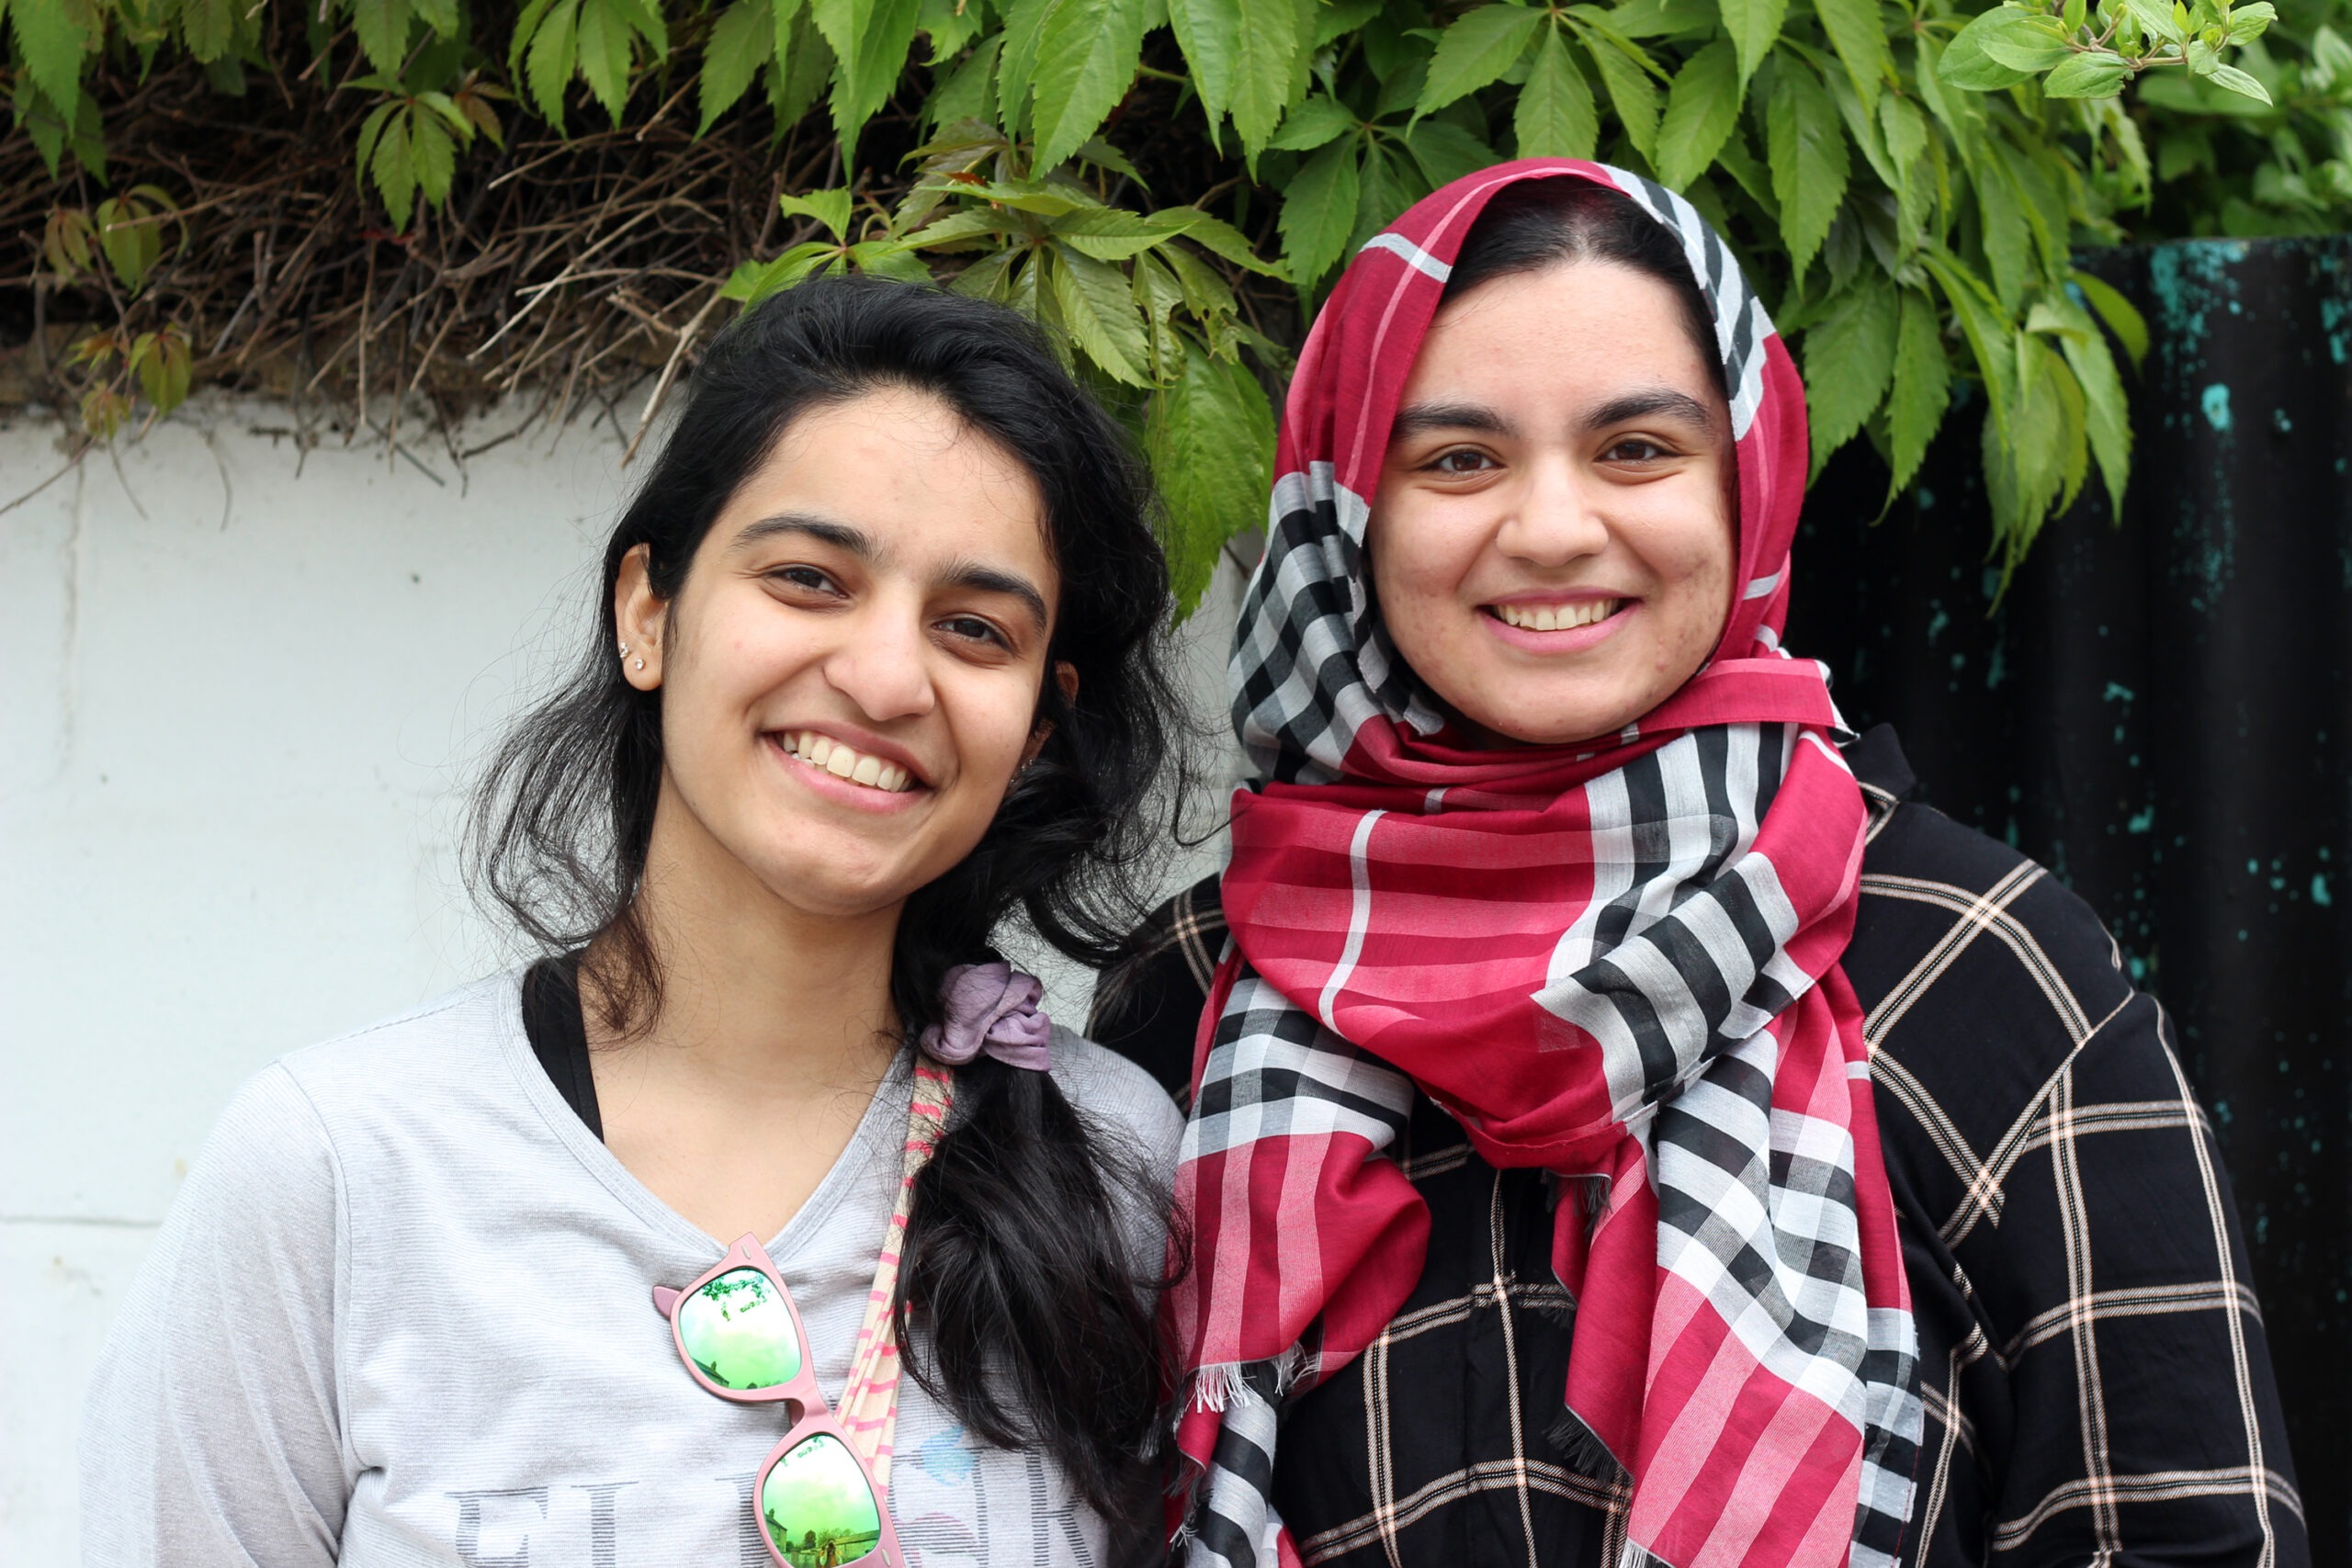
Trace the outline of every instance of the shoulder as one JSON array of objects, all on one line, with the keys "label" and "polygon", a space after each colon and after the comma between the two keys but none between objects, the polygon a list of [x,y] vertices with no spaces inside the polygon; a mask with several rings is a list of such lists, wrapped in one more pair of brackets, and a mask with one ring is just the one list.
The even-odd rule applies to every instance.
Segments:
[{"label": "shoulder", "polygon": [[1920,803],[1890,731],[1881,728],[1854,748],[1855,769],[1873,808],[1862,867],[1856,930],[1841,963],[1867,1015],[1866,1031],[1881,1047],[1902,1055],[1965,1043],[1980,1066],[1983,1048],[2002,1043],[2027,1048],[2044,1075],[2134,995],[2120,950],[2093,909],[2041,864],[2016,849]]},{"label": "shoulder", "polygon": [[1119,1138],[1154,1175],[1164,1179],[1174,1168],[1184,1119],[1154,1077],[1134,1062],[1068,1029],[1057,1027],[1053,1043],[1051,1073],[1057,1087],[1099,1132]]},{"label": "shoulder", "polygon": [[2135,988],[2119,947],[2091,908],[2033,859],[1915,800],[1874,797],[1872,835],[1864,856],[1855,932],[1841,962],[1861,1009],[1892,1155],[1906,1147],[1920,1166],[1977,1195],[1998,1177],[1980,1162],[2010,1156],[2027,1143],[2060,1089],[2072,1106],[2179,1098],[2183,1093],[2158,1007]]},{"label": "shoulder", "polygon": [[380,1120],[444,1117],[512,1078],[499,1062],[507,1035],[520,1032],[519,974],[509,973],[475,981],[403,1012],[288,1054],[276,1065],[301,1089],[332,1132]]}]

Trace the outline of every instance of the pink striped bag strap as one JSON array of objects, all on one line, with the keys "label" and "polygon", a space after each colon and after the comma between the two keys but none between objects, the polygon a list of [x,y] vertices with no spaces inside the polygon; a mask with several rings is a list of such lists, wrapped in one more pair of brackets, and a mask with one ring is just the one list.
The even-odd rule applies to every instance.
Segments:
[{"label": "pink striped bag strap", "polygon": [[901,1179],[855,1345],[850,1372],[836,1416],[867,1460],[876,1485],[888,1494],[901,1368],[891,1308],[916,1177],[933,1151],[953,1103],[955,1070],[916,1056],[912,1099],[903,1152]]}]

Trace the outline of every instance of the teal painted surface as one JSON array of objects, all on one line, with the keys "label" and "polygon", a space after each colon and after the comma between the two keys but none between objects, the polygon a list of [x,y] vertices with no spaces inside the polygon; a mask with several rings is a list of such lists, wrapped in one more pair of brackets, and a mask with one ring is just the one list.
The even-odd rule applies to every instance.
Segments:
[{"label": "teal painted surface", "polygon": [[2134,386],[2135,468],[2120,521],[2093,486],[2072,514],[2050,525],[1999,607],[1980,551],[1991,530],[1976,458],[1982,404],[1956,412],[1910,496],[1872,528],[1884,479],[1862,457],[1832,467],[1810,503],[1789,646],[1831,662],[1840,706],[1853,722],[1895,721],[1933,804],[2033,854],[2088,901],[2115,933],[2126,970],[2166,1005],[2183,1064],[2211,1113],[2240,1214],[2289,1419],[2318,1563],[2352,1568],[2352,901],[2335,895],[2340,863],[2352,848],[2352,236],[2302,241],[2188,243],[2086,257],[2086,265],[2132,297],[2148,318],[2153,346]]}]

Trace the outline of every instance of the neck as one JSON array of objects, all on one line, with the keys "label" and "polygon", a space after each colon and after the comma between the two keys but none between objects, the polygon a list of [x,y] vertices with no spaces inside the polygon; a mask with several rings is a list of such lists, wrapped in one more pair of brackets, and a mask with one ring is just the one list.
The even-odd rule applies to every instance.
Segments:
[{"label": "neck", "polygon": [[[659,1011],[626,1036],[605,1030],[589,1009],[591,1043],[660,1061],[663,1074],[704,1080],[711,1091],[768,1102],[847,1089],[871,1090],[896,1055],[899,1028],[888,990],[899,905],[852,916],[811,914],[783,900],[705,829],[664,775],[635,909],[662,976]],[[613,972],[610,954],[591,949],[582,977],[593,986]]]}]

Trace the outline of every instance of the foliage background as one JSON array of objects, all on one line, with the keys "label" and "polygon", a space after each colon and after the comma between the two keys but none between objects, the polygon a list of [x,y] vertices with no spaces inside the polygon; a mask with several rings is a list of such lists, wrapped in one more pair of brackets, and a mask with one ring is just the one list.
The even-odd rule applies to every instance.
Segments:
[{"label": "foliage background", "polygon": [[408,458],[472,398],[530,389],[549,419],[588,407],[640,434],[695,350],[739,303],[825,266],[931,276],[1035,313],[1148,445],[1168,497],[1170,558],[1189,604],[1229,537],[1261,522],[1277,390],[1311,309],[1353,247],[1435,185],[1504,156],[1598,154],[1683,190],[1739,252],[1809,375],[1816,460],[1866,439],[1901,490],[1948,417],[1977,421],[1998,559],[2014,567],[2042,521],[2094,480],[2120,498],[2131,463],[2125,378],[2147,343],[2136,312],[2073,262],[2078,248],[2132,238],[2331,230],[2352,209],[2352,51],[2332,27],[2335,0],[2293,0],[2266,37],[2267,5],[2017,4],[1985,17],[1945,0],[1622,0],[1621,4],[1346,0],[0,0],[13,125],[0,144],[0,235],[12,249],[0,304],[0,399],[70,400],[95,439],[172,407],[200,379],[317,396],[334,411],[320,434],[370,434]]}]

